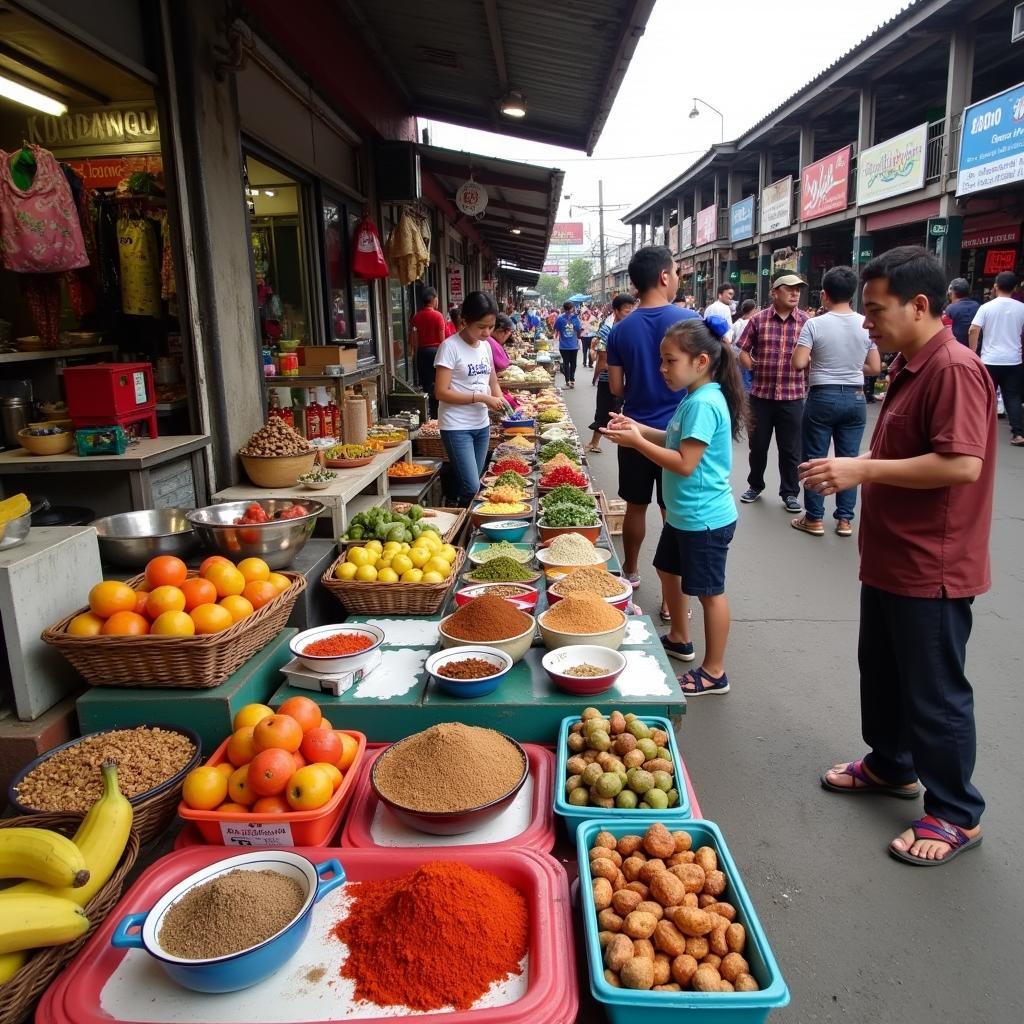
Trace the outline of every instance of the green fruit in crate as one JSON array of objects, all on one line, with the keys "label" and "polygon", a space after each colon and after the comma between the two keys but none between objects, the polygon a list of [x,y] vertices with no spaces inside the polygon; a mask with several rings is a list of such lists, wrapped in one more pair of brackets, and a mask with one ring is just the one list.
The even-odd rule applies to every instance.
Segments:
[{"label": "green fruit in crate", "polygon": [[648,791],[645,795],[645,800],[651,808],[660,810],[667,809],[668,805],[667,794],[659,789],[655,788]]},{"label": "green fruit in crate", "polygon": [[574,806],[586,806],[590,803],[589,793],[586,787],[581,786],[571,791],[568,795],[568,802]]},{"label": "green fruit in crate", "polygon": [[615,806],[621,809],[635,809],[639,803],[637,795],[628,789],[623,789],[615,798]]},{"label": "green fruit in crate", "polygon": [[638,739],[637,748],[645,755],[646,760],[652,760],[656,758],[658,754],[658,747],[651,739]]},{"label": "green fruit in crate", "polygon": [[655,784],[654,779],[652,774],[642,769],[635,768],[627,772],[627,785],[635,792],[639,794],[644,795],[654,788]]},{"label": "green fruit in crate", "polygon": [[642,722],[635,718],[627,723],[627,731],[638,740],[650,738],[650,729]]},{"label": "green fruit in crate", "polygon": [[594,784],[597,794],[601,797],[605,798],[617,796],[621,792],[623,784],[620,778],[617,774],[606,772],[601,775]]},{"label": "green fruit in crate", "polygon": [[666,794],[668,801],[668,806],[673,807],[679,805],[679,794],[677,789],[671,788]]},{"label": "green fruit in crate", "polygon": [[662,771],[656,771],[652,773],[654,784],[656,788],[666,793],[673,788],[673,778],[668,772]]}]

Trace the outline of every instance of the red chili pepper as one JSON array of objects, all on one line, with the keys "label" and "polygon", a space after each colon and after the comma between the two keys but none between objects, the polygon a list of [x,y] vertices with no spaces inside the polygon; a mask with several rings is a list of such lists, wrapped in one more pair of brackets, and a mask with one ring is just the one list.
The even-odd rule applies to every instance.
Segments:
[{"label": "red chili pepper", "polygon": [[510,459],[503,459],[493,465],[491,470],[495,475],[499,475],[504,472],[511,471],[524,476],[528,476],[530,470],[528,465],[520,460]]},{"label": "red chili pepper", "polygon": [[550,488],[566,484],[581,487],[587,486],[587,478],[580,472],[566,466],[560,466],[546,473],[541,479],[540,486]]}]

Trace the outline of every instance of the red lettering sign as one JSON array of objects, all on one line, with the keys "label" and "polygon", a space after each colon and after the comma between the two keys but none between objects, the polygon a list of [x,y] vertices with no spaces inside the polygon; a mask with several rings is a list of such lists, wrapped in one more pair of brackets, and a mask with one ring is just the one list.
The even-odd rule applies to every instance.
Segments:
[{"label": "red lettering sign", "polygon": [[843,210],[848,206],[851,147],[847,146],[804,168],[801,175],[800,220],[805,221]]},{"label": "red lettering sign", "polygon": [[992,276],[1007,271],[1014,271],[1016,262],[1016,249],[991,249],[986,254],[983,272],[985,276]]},{"label": "red lettering sign", "polygon": [[551,237],[551,245],[584,245],[584,226],[582,222],[556,222],[553,226]]},{"label": "red lettering sign", "polygon": [[999,245],[1014,244],[1020,241],[1021,234],[1020,225],[989,229],[964,231],[961,244],[963,248],[986,248],[993,245]]},{"label": "red lettering sign", "polygon": [[89,158],[72,158],[65,160],[81,178],[86,186],[96,189],[115,189],[119,182],[136,172],[147,172],[158,176],[162,174],[162,157],[158,154],[149,155]]}]

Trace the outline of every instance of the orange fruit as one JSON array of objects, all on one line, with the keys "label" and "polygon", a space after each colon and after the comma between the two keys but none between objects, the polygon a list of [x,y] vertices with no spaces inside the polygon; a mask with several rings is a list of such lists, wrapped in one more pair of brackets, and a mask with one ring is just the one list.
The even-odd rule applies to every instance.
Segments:
[{"label": "orange fruit", "polygon": [[149,591],[145,590],[135,590],[136,602],[133,610],[138,614],[142,615],[146,615],[146,608],[149,596]]},{"label": "orange fruit", "polygon": [[147,619],[143,616],[131,611],[119,611],[110,616],[105,622],[101,631],[102,635],[115,636],[134,636],[145,635],[150,632],[150,625]]},{"label": "orange fruit", "polygon": [[228,780],[235,770],[235,765],[234,765],[228,761],[226,762],[222,762],[212,767],[214,767],[224,775]]},{"label": "orange fruit", "polygon": [[294,762],[295,770],[305,767],[309,763],[300,751],[296,751],[291,754]]},{"label": "orange fruit", "polygon": [[183,611],[186,603],[185,595],[177,586],[167,585],[157,586],[149,595],[146,604],[146,613],[150,618],[155,619],[167,611]]},{"label": "orange fruit", "polygon": [[202,604],[218,602],[216,589],[210,581],[202,578],[192,578],[185,581],[180,588],[185,597],[185,603],[184,610],[189,612],[194,608]]},{"label": "orange fruit", "polygon": [[242,804],[231,801],[223,803],[214,809],[219,812],[230,813],[249,814],[250,808]]},{"label": "orange fruit", "polygon": [[93,586],[89,593],[89,605],[92,612],[99,617],[105,619],[119,612],[133,612],[136,607],[136,592],[124,582],[110,580],[101,582]]},{"label": "orange fruit", "polygon": [[241,595],[250,602],[254,609],[259,609],[278,596],[278,592],[271,583],[264,581],[254,581],[246,583]]},{"label": "orange fruit", "polygon": [[228,780],[216,767],[202,766],[192,769],[186,776],[183,784],[182,795],[183,800],[188,807],[199,810],[210,810],[219,806],[228,795]]},{"label": "orange fruit", "polygon": [[174,555],[160,555],[150,560],[147,564],[145,570],[146,581],[151,589],[166,586],[180,587],[187,579],[188,570],[184,561]]},{"label": "orange fruit", "polygon": [[274,714],[273,709],[266,705],[257,703],[251,703],[244,706],[235,714],[232,725],[235,731],[245,726],[255,726],[261,719]]},{"label": "orange fruit", "polygon": [[243,575],[247,582],[260,581],[267,581],[270,575],[270,569],[268,565],[264,560],[254,557],[250,557],[244,559],[237,564],[237,568]]},{"label": "orange fruit", "polygon": [[333,764],[322,762],[315,762],[311,765],[327,774],[331,781],[332,785],[332,791],[337,790],[343,780],[343,776],[340,770]]},{"label": "orange fruit", "polygon": [[195,624],[197,633],[201,635],[210,634],[222,631],[234,624],[234,620],[228,610],[216,604],[203,604],[193,609],[189,614]]},{"label": "orange fruit", "polygon": [[220,555],[213,555],[206,558],[201,564],[198,571],[201,578],[206,578],[208,569],[215,564],[224,564],[232,567],[234,563],[225,557]]},{"label": "orange fruit", "polygon": [[261,719],[254,728],[254,749],[258,752],[270,749],[278,749],[292,753],[298,750],[302,741],[303,731],[298,721],[286,714],[276,713],[268,717]]},{"label": "orange fruit", "polygon": [[95,636],[101,634],[104,620],[91,612],[85,612],[74,617],[69,624],[66,631],[68,635],[77,636]]},{"label": "orange fruit", "polygon": [[271,814],[288,813],[291,809],[286,800],[279,796],[268,796],[266,797],[261,797],[254,802],[251,808],[251,811],[258,814]]},{"label": "orange fruit", "polygon": [[278,749],[266,749],[257,753],[249,763],[247,781],[252,792],[258,796],[276,796],[283,793],[290,779],[296,772],[294,761],[288,752]]},{"label": "orange fruit", "polygon": [[285,575],[271,571],[267,581],[274,585],[275,589],[280,593],[287,589],[291,585],[291,581]]},{"label": "orange fruit", "polygon": [[344,732],[334,730],[342,745],[342,755],[336,763],[338,768],[343,772],[347,771],[353,763],[358,752],[359,743],[354,737]]},{"label": "orange fruit", "polygon": [[299,750],[310,763],[327,763],[333,765],[337,764],[342,754],[342,745],[335,733],[326,728],[318,727],[305,732]]},{"label": "orange fruit", "polygon": [[234,732],[228,742],[226,750],[226,755],[231,764],[237,767],[247,764],[251,761],[256,752],[253,743],[254,726],[242,726]]},{"label": "orange fruit", "polygon": [[320,723],[318,727],[321,728],[329,729],[333,731],[333,727],[326,717],[322,717]]},{"label": "orange fruit", "polygon": [[294,773],[288,782],[284,796],[293,810],[308,810],[320,808],[330,800],[333,790],[331,778],[316,765],[308,765]]},{"label": "orange fruit", "polygon": [[322,720],[322,715],[319,705],[310,698],[303,696],[294,696],[286,700],[277,710],[277,714],[289,716],[298,722],[304,733],[319,726]]},{"label": "orange fruit", "polygon": [[158,615],[151,626],[150,632],[154,635],[181,636],[195,636],[196,628],[195,622],[185,611],[175,610],[169,610]]},{"label": "orange fruit", "polygon": [[248,778],[249,767],[247,764],[239,767],[233,772],[228,781],[228,792],[232,801],[247,806],[253,803],[257,797],[251,790],[248,784]]},{"label": "orange fruit", "polygon": [[253,614],[254,608],[250,601],[241,595],[232,595],[222,599],[216,603],[225,608],[231,613],[233,621],[237,622]]},{"label": "orange fruit", "polygon": [[216,563],[208,569],[205,578],[214,584],[219,598],[235,595],[242,594],[246,586],[245,577],[233,566]]}]

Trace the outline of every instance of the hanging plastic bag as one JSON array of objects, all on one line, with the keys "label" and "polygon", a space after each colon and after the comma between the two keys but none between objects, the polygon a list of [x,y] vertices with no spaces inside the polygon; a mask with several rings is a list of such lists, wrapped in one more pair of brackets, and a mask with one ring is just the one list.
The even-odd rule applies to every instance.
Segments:
[{"label": "hanging plastic bag", "polygon": [[386,278],[389,274],[388,266],[375,225],[368,215],[364,214],[357,225],[353,240],[352,263],[352,271],[360,277],[367,280]]}]

